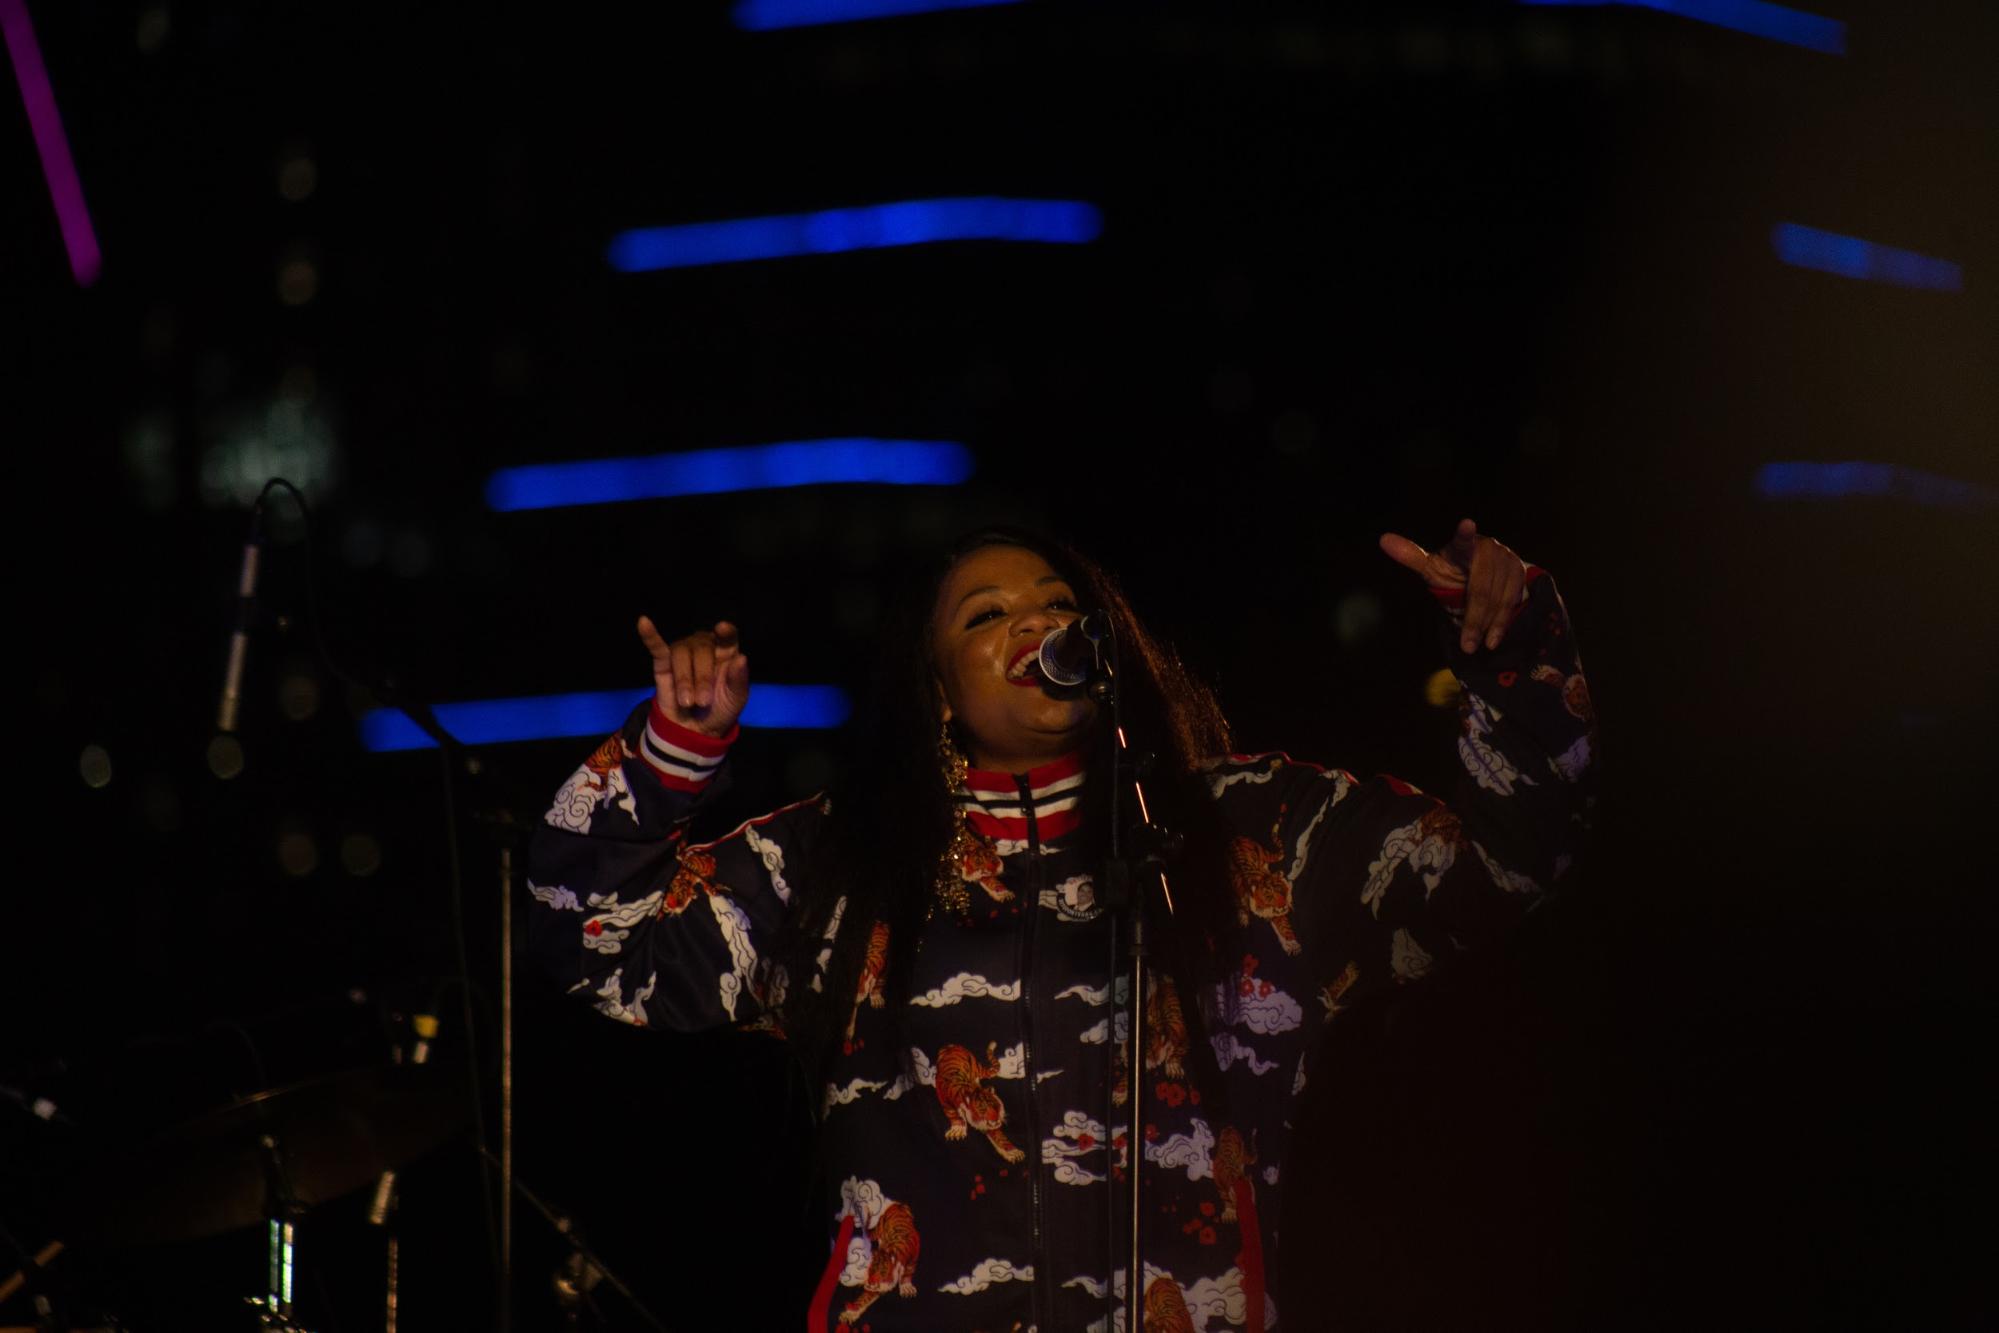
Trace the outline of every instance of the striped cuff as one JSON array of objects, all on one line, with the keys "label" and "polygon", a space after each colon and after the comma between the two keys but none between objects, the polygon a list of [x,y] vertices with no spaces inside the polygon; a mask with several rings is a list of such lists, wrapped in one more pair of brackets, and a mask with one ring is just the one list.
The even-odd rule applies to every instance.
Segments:
[{"label": "striped cuff", "polygon": [[740,732],[740,727],[734,727],[723,737],[710,737],[691,730],[669,719],[654,701],[649,711],[645,728],[640,738],[640,755],[662,784],[672,790],[688,793],[700,793],[708,785]]},{"label": "striped cuff", "polygon": [[[1463,586],[1453,587],[1449,586],[1429,585],[1429,592],[1454,623],[1461,623],[1466,607],[1466,590]],[[1524,605],[1529,598],[1533,584],[1546,576],[1546,571],[1541,567],[1529,563],[1524,564],[1525,574],[1520,602]]]}]

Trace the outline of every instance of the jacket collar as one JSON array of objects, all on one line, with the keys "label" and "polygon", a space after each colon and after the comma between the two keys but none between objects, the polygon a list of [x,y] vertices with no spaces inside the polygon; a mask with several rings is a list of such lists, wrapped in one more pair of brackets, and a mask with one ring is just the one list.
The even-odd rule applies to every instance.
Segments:
[{"label": "jacket collar", "polygon": [[1044,842],[1065,835],[1080,826],[1082,791],[1086,775],[1080,752],[1017,775],[989,770],[968,769],[959,796],[960,806],[973,830],[989,838],[1024,842],[1028,837],[1030,811],[1039,839]]}]

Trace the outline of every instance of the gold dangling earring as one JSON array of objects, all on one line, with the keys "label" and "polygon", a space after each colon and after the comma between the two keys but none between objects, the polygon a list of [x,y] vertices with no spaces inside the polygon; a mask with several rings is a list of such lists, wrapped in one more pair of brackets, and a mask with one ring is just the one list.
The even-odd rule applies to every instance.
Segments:
[{"label": "gold dangling earring", "polygon": [[955,797],[964,784],[968,770],[968,761],[956,745],[951,732],[949,722],[945,720],[940,729],[938,748],[940,770],[948,793]]},{"label": "gold dangling earring", "polygon": [[938,869],[935,887],[937,898],[948,910],[961,917],[969,911],[970,900],[962,869],[965,856],[976,844],[958,796],[965,784],[968,767],[967,759],[955,744],[947,720],[941,725],[938,746],[939,767],[948,797],[953,803],[954,831]]}]

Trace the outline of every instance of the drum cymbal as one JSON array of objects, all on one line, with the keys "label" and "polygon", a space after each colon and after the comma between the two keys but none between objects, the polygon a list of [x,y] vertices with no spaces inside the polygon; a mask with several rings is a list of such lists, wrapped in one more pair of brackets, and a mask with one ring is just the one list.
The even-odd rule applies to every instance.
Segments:
[{"label": "drum cymbal", "polygon": [[182,1123],[127,1150],[105,1154],[67,1190],[67,1211],[80,1230],[111,1246],[201,1238],[252,1224],[269,1216],[272,1153],[263,1140],[276,1142],[283,1184],[298,1207],[313,1207],[373,1183],[383,1171],[403,1166],[450,1137],[470,1114],[463,1066],[426,1064],[370,1066],[316,1078],[247,1097]]}]

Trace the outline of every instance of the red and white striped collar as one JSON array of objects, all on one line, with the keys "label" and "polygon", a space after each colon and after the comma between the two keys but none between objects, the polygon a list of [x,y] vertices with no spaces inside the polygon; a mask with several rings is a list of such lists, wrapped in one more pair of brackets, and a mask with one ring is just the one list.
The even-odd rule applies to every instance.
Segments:
[{"label": "red and white striped collar", "polygon": [[[1021,841],[1028,838],[1030,810],[1039,839],[1044,842],[1072,832],[1081,823],[1081,797],[1086,775],[1080,753],[1067,756],[1017,776],[999,771],[968,769],[960,795],[960,805],[973,829],[988,838]],[[1023,799],[1023,780],[1028,791]]]}]

